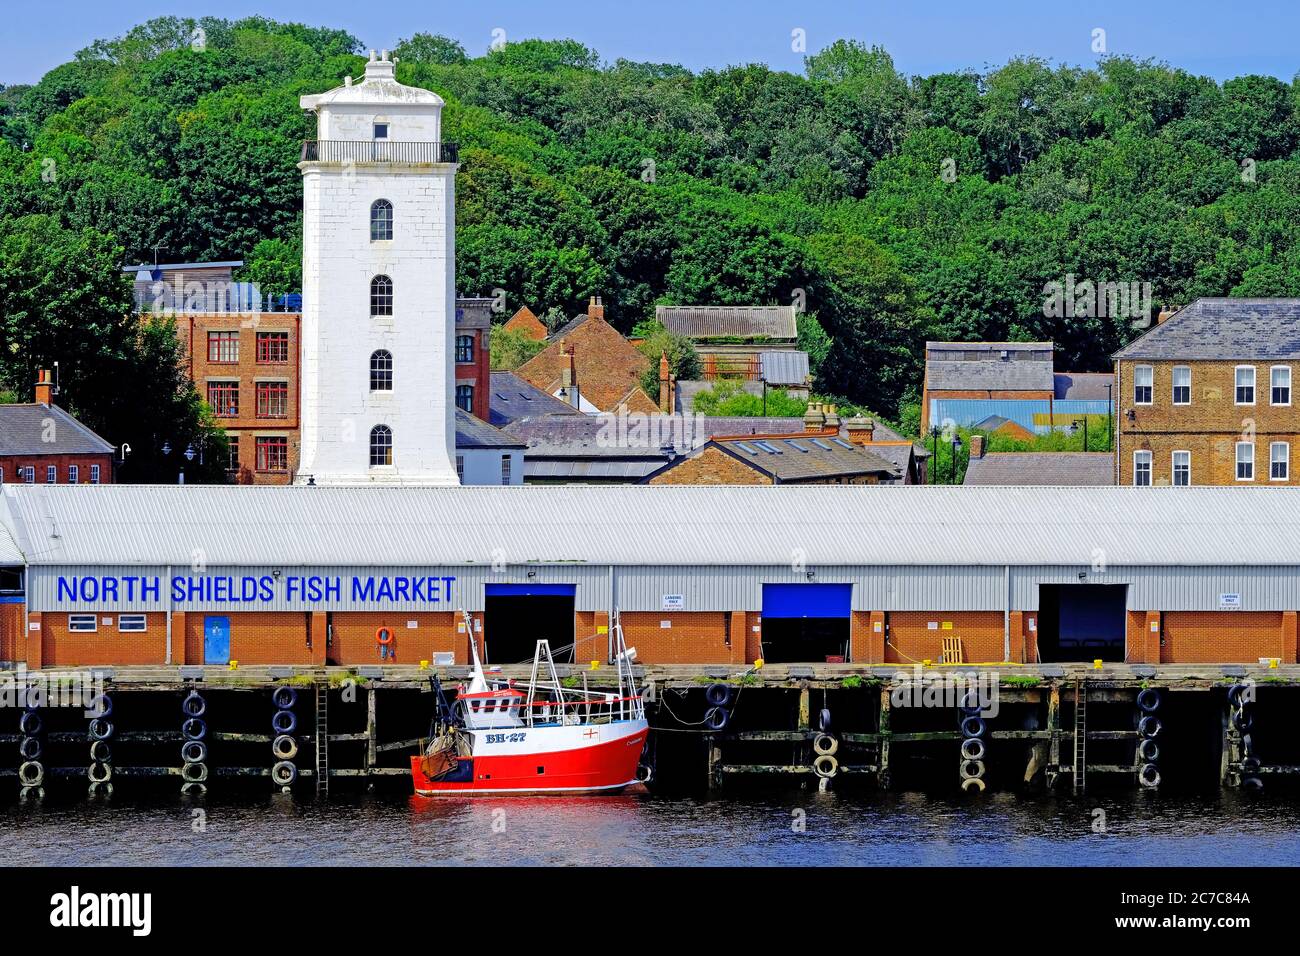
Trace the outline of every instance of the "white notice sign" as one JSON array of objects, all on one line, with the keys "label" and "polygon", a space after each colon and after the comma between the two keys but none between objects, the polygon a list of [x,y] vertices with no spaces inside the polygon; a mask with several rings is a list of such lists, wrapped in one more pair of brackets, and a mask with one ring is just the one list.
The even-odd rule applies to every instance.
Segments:
[{"label": "white notice sign", "polygon": [[1221,610],[1240,610],[1242,605],[1240,593],[1220,593],[1218,601],[1218,608]]}]

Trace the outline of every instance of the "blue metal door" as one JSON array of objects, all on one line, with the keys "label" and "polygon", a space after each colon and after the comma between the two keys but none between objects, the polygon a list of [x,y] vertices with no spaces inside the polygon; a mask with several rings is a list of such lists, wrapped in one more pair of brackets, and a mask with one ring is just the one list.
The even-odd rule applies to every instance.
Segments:
[{"label": "blue metal door", "polygon": [[209,665],[228,664],[230,659],[230,624],[228,616],[206,616],[204,620],[204,662]]}]

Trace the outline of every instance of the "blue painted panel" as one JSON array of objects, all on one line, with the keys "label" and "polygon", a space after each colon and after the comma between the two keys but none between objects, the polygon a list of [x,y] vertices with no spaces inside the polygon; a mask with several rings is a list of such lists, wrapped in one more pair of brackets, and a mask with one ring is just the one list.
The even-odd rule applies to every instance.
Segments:
[{"label": "blue painted panel", "polygon": [[228,664],[230,659],[230,619],[226,616],[204,616],[204,663],[211,665]]},{"label": "blue painted panel", "polygon": [[764,584],[762,611],[764,617],[779,618],[849,618],[851,614],[851,584],[809,584]]},{"label": "blue painted panel", "polygon": [[576,593],[576,584],[485,584],[485,597],[528,596],[563,596],[574,597]]}]

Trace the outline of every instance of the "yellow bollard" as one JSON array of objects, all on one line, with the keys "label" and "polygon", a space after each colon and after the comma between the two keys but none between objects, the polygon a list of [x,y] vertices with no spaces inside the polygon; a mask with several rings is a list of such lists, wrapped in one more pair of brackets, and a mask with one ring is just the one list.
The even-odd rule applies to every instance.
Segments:
[{"label": "yellow bollard", "polygon": [[764,662],[760,657],[754,662],[753,667],[754,670],[761,670],[763,666]]},{"label": "yellow bollard", "polygon": [[419,670],[424,671],[429,669],[430,662],[427,660],[421,660],[419,663]]},{"label": "yellow bollard", "polygon": [[1103,661],[1100,659],[1094,659],[1093,664],[1093,670],[1101,670],[1103,667]]},{"label": "yellow bollard", "polygon": [[599,665],[599,660],[592,660],[590,663],[590,670],[594,671],[598,669]]},{"label": "yellow bollard", "polygon": [[923,659],[921,663],[926,667],[932,666],[932,659]]},{"label": "yellow bollard", "polygon": [[1278,658],[1271,658],[1268,665],[1269,669],[1278,669],[1280,659]]},{"label": "yellow bollard", "polygon": [[229,661],[228,668],[232,671],[237,670],[238,666],[238,661],[233,659]]}]

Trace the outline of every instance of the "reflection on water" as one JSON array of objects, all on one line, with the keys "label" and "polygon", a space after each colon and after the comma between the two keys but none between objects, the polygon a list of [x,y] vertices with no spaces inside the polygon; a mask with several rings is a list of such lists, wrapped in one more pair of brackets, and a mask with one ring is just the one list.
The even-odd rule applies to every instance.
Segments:
[{"label": "reflection on water", "polygon": [[36,808],[9,804],[0,809],[0,857],[7,866],[31,864],[120,865],[292,865],[473,864],[477,863],[679,865],[1208,865],[1300,863],[1300,816],[1295,798],[1227,793],[1206,798],[1122,792],[1079,801],[993,793],[971,801],[911,793],[824,794],[797,792],[693,799],[640,794],[623,796],[424,799],[390,794],[332,798],[328,801],[282,796],[195,800],[157,796],[143,802],[118,797],[106,803],[56,799]]}]

